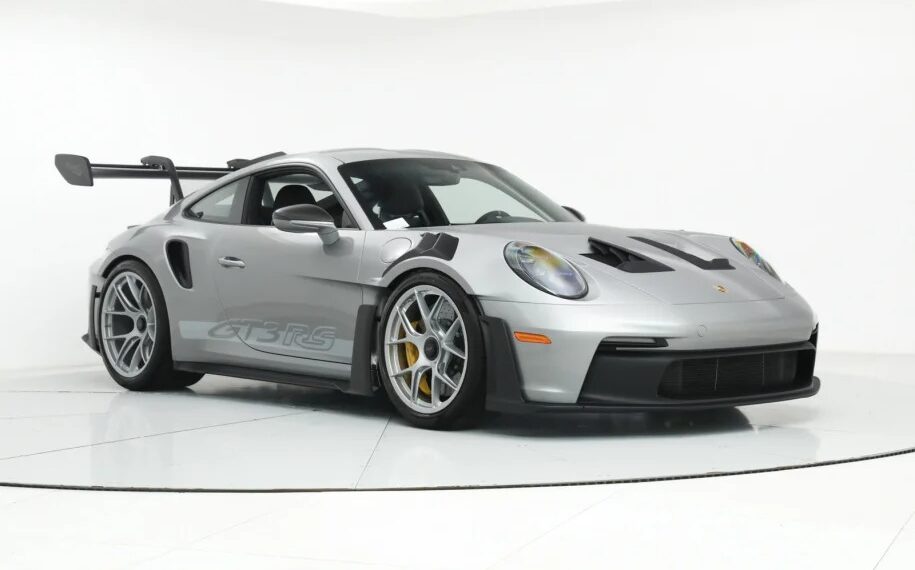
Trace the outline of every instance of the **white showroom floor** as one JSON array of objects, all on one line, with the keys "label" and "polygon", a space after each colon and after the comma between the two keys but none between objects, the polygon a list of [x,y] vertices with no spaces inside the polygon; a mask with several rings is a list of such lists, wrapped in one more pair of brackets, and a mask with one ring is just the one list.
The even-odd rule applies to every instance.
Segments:
[{"label": "white showroom floor", "polygon": [[[165,394],[124,393],[98,369],[3,374],[0,378],[0,482],[9,484],[232,490],[237,492],[86,491],[0,486],[0,568],[36,567],[147,568],[361,568],[366,566],[422,568],[687,567],[744,567],[915,568],[915,453],[824,466],[742,475],[663,481],[612,483],[606,481],[793,467],[908,450],[915,447],[915,358],[824,354],[817,365],[824,387],[816,398],[715,413],[588,417],[493,417],[473,431],[438,433],[413,429],[392,417],[384,404],[325,392],[207,377],[190,391]],[[352,489],[473,486],[605,481],[581,486],[486,489],[346,491]],[[280,488],[302,492],[238,493]]]},{"label": "white showroom floor", "polygon": [[702,413],[494,416],[472,431],[438,432],[415,429],[398,418],[383,399],[372,400],[334,392],[208,376],[190,390],[158,393],[130,393],[116,385],[102,368],[5,375],[0,384],[0,483],[158,489],[262,490],[365,489],[451,487],[613,481],[767,469],[849,459],[915,448],[915,369],[913,359],[884,357],[877,366],[865,357],[825,355],[817,365],[824,386],[815,398]]},{"label": "white showroom floor", "polygon": [[915,454],[812,469],[727,477],[632,484],[461,491],[398,491],[307,493],[174,493],[67,491],[0,487],[0,568],[173,569],[334,569],[406,568],[591,569],[623,568],[770,569],[851,569],[910,570],[915,566]]}]

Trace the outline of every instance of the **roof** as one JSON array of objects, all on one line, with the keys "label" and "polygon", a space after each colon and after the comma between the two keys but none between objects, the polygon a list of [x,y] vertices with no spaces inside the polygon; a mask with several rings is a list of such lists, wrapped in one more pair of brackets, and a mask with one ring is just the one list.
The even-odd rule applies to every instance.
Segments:
[{"label": "roof", "polygon": [[328,156],[344,163],[381,159],[406,158],[436,158],[467,159],[467,157],[453,154],[434,151],[412,149],[402,150],[396,150],[376,148],[341,148],[314,152],[289,155],[287,157],[311,158],[317,155]]},{"label": "roof", "polygon": [[[225,177],[219,178],[218,184],[224,184],[232,180],[266,168],[300,162],[310,163],[325,168],[334,169],[341,164],[371,160],[405,158],[439,158],[465,160],[472,160],[463,156],[441,152],[422,150],[395,150],[375,148],[348,148],[346,149],[336,149],[302,153],[288,154],[256,162],[233,172]],[[202,189],[210,188],[218,183],[206,186]]]}]

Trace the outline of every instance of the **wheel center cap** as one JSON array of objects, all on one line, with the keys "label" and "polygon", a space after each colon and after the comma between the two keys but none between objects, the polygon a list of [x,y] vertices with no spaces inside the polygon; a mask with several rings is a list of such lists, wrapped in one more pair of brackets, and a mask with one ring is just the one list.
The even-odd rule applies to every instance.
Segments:
[{"label": "wheel center cap", "polygon": [[439,353],[439,345],[437,341],[433,338],[428,338],[424,344],[423,349],[425,355],[427,359],[431,360],[435,360]]},{"label": "wheel center cap", "polygon": [[136,325],[137,331],[141,332],[145,331],[147,324],[145,318],[141,316],[137,318]]}]

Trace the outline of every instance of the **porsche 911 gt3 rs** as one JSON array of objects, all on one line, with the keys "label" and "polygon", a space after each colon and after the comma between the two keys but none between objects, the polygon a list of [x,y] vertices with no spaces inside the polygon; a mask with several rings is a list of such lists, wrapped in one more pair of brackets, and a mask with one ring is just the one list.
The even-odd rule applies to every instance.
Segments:
[{"label": "porsche 911 gt3 rs", "polygon": [[[56,155],[56,167],[70,184],[90,186],[99,178],[161,178],[171,181],[171,207],[164,213],[117,236],[91,268],[87,344],[99,353],[113,380],[132,391],[188,387],[207,373],[341,390],[366,396],[382,390],[405,419],[421,427],[446,428],[472,422],[485,409],[508,411],[606,411],[707,408],[769,402],[811,396],[821,385],[814,375],[818,322],[810,307],[749,244],[734,238],[694,232],[629,229],[587,224],[576,210],[561,206],[500,167],[454,155],[433,152],[349,149],[290,155],[278,153],[250,160],[234,159],[225,168],[176,166],[167,157],[149,156],[138,165],[94,164],[79,155]],[[182,179],[213,180],[185,198]]]}]

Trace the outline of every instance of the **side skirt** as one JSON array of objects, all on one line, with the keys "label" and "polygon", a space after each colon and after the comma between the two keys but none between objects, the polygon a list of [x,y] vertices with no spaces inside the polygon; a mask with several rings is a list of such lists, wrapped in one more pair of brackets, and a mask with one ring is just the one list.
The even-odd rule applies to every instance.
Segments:
[{"label": "side skirt", "polygon": [[317,388],[334,389],[347,392],[349,387],[349,382],[345,380],[335,380],[291,373],[215,363],[197,362],[180,362],[176,361],[173,366],[176,370],[206,374],[211,374],[278,383]]}]

